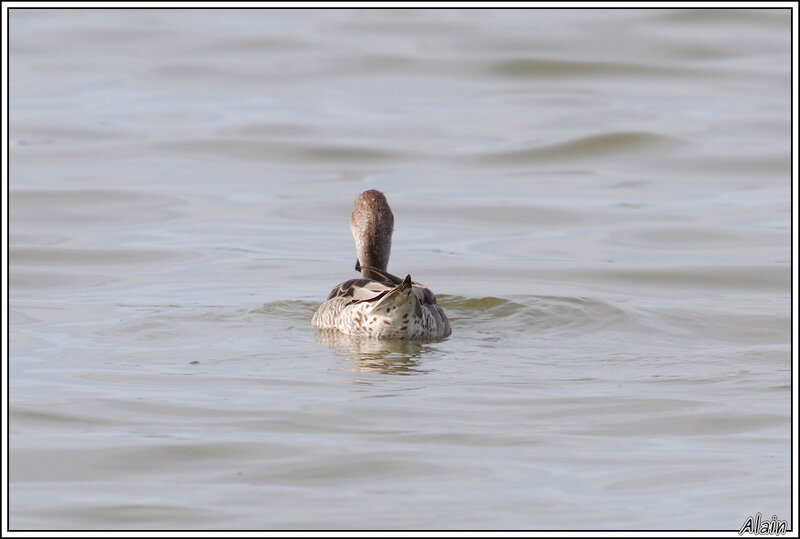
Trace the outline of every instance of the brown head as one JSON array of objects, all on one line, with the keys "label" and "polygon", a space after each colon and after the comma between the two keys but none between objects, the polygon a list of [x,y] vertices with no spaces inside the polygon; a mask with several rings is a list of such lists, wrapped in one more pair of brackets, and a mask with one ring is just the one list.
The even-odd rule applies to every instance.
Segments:
[{"label": "brown head", "polygon": [[[354,210],[351,215],[351,229],[356,245],[358,260],[362,266],[370,266],[386,272],[389,259],[393,229],[393,215],[385,197],[379,190],[367,190],[358,195],[355,200]],[[381,276],[366,268],[361,268],[362,277],[378,280],[384,280]]]}]

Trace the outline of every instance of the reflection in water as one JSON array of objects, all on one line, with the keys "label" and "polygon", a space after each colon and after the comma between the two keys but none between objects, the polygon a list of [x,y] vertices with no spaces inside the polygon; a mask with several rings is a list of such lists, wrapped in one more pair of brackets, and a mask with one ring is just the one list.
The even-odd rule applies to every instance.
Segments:
[{"label": "reflection in water", "polygon": [[424,342],[403,340],[380,340],[354,336],[344,334],[334,329],[318,331],[315,335],[316,342],[330,347],[355,360],[352,369],[361,372],[372,372],[384,374],[417,374],[427,372],[420,367],[419,357],[425,349]]}]

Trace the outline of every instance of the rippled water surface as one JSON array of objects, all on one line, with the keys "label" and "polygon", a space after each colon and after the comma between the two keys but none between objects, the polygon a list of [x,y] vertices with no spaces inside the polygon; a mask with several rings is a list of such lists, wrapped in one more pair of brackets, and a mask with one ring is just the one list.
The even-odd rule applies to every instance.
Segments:
[{"label": "rippled water surface", "polygon": [[[10,10],[10,350],[10,524],[12,529],[737,529],[756,511],[790,521],[790,188],[790,19],[789,10],[64,10]],[[369,187],[385,191],[396,217],[390,271],[428,284],[450,317],[454,334],[443,342],[369,342],[311,328],[310,315],[335,284],[355,276],[349,217],[355,195]]]}]

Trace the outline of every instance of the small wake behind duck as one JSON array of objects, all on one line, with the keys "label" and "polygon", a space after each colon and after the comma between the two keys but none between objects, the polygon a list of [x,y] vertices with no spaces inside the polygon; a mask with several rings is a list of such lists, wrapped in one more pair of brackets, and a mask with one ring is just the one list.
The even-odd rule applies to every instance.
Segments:
[{"label": "small wake behind duck", "polygon": [[356,270],[361,272],[362,278],[348,280],[335,287],[313,316],[311,322],[313,326],[322,329],[335,328],[345,334],[377,338],[422,340],[444,338],[451,333],[449,321],[430,290],[422,284],[412,282],[409,274],[404,280],[388,273],[386,269],[390,253],[393,228],[393,215],[382,192],[368,189],[356,197],[354,210],[351,215],[351,230],[355,240],[358,257]]}]

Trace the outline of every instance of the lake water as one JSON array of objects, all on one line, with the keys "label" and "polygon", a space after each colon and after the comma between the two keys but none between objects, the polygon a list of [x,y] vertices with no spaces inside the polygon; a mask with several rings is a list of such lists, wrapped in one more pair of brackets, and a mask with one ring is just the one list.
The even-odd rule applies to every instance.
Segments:
[{"label": "lake water", "polygon": [[[12,529],[306,529],[737,530],[757,512],[791,522],[791,15],[784,10],[32,10],[10,10],[9,523]],[[313,330],[310,315],[335,284],[356,276],[349,216],[355,195],[370,187],[384,191],[394,212],[396,228],[389,270],[429,285],[452,320],[452,337],[433,343],[368,341]]]}]

